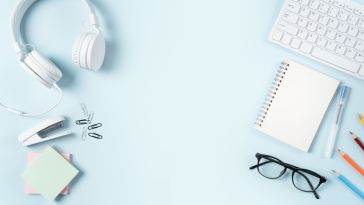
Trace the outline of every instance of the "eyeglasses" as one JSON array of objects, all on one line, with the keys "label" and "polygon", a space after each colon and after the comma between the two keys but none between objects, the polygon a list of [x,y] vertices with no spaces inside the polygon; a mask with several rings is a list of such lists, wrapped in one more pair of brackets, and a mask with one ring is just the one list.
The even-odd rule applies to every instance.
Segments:
[{"label": "eyeglasses", "polygon": [[315,195],[316,199],[320,199],[316,191],[320,185],[326,182],[326,178],[310,170],[300,168],[290,164],[283,162],[277,158],[268,155],[257,153],[256,155],[257,161],[257,165],[251,166],[250,168],[251,170],[257,168],[258,172],[263,176],[269,179],[277,179],[283,176],[287,169],[292,170],[292,182],[295,187],[299,190],[305,192],[311,192]]}]

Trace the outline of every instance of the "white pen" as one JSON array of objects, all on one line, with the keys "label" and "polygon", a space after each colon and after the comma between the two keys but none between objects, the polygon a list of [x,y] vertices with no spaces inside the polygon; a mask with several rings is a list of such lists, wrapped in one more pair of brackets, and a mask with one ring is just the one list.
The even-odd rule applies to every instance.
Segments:
[{"label": "white pen", "polygon": [[326,152],[326,154],[325,154],[327,158],[331,158],[333,153],[334,148],[340,123],[344,107],[350,93],[350,87],[344,86],[342,86],[340,90],[340,96],[338,104],[336,109],[335,116],[331,130],[328,141]]}]

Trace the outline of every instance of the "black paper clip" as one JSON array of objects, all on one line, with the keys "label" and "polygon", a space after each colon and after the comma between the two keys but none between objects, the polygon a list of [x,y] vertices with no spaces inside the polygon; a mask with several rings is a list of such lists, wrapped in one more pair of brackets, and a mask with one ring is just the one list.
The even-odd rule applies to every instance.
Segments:
[{"label": "black paper clip", "polygon": [[95,133],[88,133],[89,136],[94,138],[97,139],[101,139],[104,137],[102,135]]},{"label": "black paper clip", "polygon": [[91,123],[90,122],[90,120],[84,119],[80,120],[77,120],[76,123],[78,125],[83,125]]},{"label": "black paper clip", "polygon": [[88,130],[92,130],[98,128],[102,126],[102,123],[99,123],[95,124],[88,126]]}]

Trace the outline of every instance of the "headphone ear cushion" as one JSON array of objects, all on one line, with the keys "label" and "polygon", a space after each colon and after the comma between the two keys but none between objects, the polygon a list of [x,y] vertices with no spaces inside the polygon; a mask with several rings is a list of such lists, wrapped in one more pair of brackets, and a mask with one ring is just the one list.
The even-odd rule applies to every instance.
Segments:
[{"label": "headphone ear cushion", "polygon": [[62,73],[60,69],[50,60],[47,58],[43,57],[40,53],[35,50],[33,50],[30,54],[39,64],[42,69],[56,82],[57,82],[61,79],[62,75]]},{"label": "headphone ear cushion", "polygon": [[47,87],[50,88],[57,82],[59,81],[62,76],[61,72],[54,63],[49,60],[41,55],[41,54],[34,50],[33,51],[25,56],[23,67],[28,71],[39,81]]},{"label": "headphone ear cushion", "polygon": [[85,34],[85,38],[84,38],[80,47],[79,59],[80,63],[80,67],[86,69],[90,69],[87,66],[87,59],[88,47],[90,43],[91,40],[92,42],[93,35],[94,34],[89,32]]},{"label": "headphone ear cushion", "polygon": [[101,33],[96,34],[94,33],[93,33],[87,48],[86,62],[87,68],[93,71],[97,71],[100,69],[103,64],[105,56],[106,44],[105,40]]},{"label": "headphone ear cushion", "polygon": [[78,36],[74,44],[72,51],[72,61],[77,65],[80,67],[81,67],[80,62],[80,55],[81,49],[83,42],[86,37],[87,33],[82,33],[82,34]]}]

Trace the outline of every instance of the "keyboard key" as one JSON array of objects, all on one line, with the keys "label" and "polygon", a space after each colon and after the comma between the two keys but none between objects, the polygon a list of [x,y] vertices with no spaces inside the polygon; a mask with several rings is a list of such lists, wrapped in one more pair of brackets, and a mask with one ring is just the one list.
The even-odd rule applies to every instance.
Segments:
[{"label": "keyboard key", "polygon": [[339,22],[335,19],[330,19],[328,23],[328,26],[332,28],[332,29],[336,29],[338,25]]},{"label": "keyboard key", "polygon": [[280,22],[280,24],[278,26],[279,29],[290,34],[295,35],[297,34],[298,30],[298,28],[285,22]]},{"label": "keyboard key", "polygon": [[318,8],[319,12],[323,13],[327,13],[329,8],[328,4],[322,3],[320,3],[319,10]]},{"label": "keyboard key", "polygon": [[310,16],[309,14],[309,19],[315,21],[317,21],[320,15],[317,11],[311,11]]},{"label": "keyboard key", "polygon": [[282,43],[289,45],[287,44],[290,44],[292,37],[286,34],[284,34],[282,40],[281,39]]},{"label": "keyboard key", "polygon": [[299,17],[298,16],[298,15],[288,12],[284,13],[282,16],[282,20],[286,21],[290,23],[294,23],[293,24],[297,23]]},{"label": "keyboard key", "polygon": [[339,10],[335,7],[330,7],[328,13],[328,15],[332,17],[336,17],[338,14]]},{"label": "keyboard key", "polygon": [[358,17],[354,15],[350,15],[347,21],[348,21],[349,24],[356,25],[359,19]]},{"label": "keyboard key", "polygon": [[362,53],[358,53],[355,58],[356,61],[360,63],[363,63],[364,61],[364,54]]},{"label": "keyboard key", "polygon": [[324,24],[322,25],[327,25],[328,21],[329,21],[329,17],[325,15],[320,15],[319,19],[319,23]]},{"label": "keyboard key", "polygon": [[332,53],[317,47],[315,47],[312,52],[312,56],[313,56],[321,60],[339,67],[344,69],[355,73],[359,70],[360,66],[360,64],[352,61],[345,58]]},{"label": "keyboard key", "polygon": [[326,46],[327,49],[333,51],[335,50],[337,44],[335,42],[331,41],[329,41]]},{"label": "keyboard key", "polygon": [[326,31],[327,31],[326,27],[322,25],[318,25],[317,32],[319,35],[325,35]]},{"label": "keyboard key", "polygon": [[337,49],[335,50],[337,54],[342,55],[345,53],[346,49],[346,47],[341,45],[339,45],[335,48]]},{"label": "keyboard key", "polygon": [[344,4],[340,2],[336,1],[334,1],[333,5],[338,6],[336,7],[343,8],[344,6]]},{"label": "keyboard key", "polygon": [[338,31],[345,33],[346,33],[349,27],[348,24],[343,23],[339,23],[338,27]]},{"label": "keyboard key", "polygon": [[358,25],[360,28],[364,28],[364,19],[360,19]]},{"label": "keyboard key", "polygon": [[291,47],[296,48],[294,49],[298,49],[300,46],[302,41],[301,40],[297,38],[293,38],[292,42],[291,43]]},{"label": "keyboard key", "polygon": [[326,34],[327,37],[331,39],[335,39],[336,33],[336,31],[332,30],[328,30]]},{"label": "keyboard key", "polygon": [[308,36],[307,40],[312,43],[315,43],[317,39],[318,35],[314,33],[310,33]]},{"label": "keyboard key", "polygon": [[300,50],[305,53],[310,53],[312,49],[313,48],[311,44],[305,42],[301,44]]},{"label": "keyboard key", "polygon": [[360,30],[357,37],[362,40],[364,40],[364,31],[362,30]]},{"label": "keyboard key", "polygon": [[297,26],[298,25],[300,27],[301,27],[305,28],[307,25],[308,21],[307,20],[303,18],[299,18]]},{"label": "keyboard key", "polygon": [[308,4],[310,0],[300,0],[300,3],[304,5],[308,5]]},{"label": "keyboard key", "polygon": [[300,29],[298,35],[298,37],[304,40],[304,38],[305,40],[308,34],[308,32],[306,30]]},{"label": "keyboard key", "polygon": [[307,16],[311,13],[310,12],[309,8],[305,7],[302,7],[301,12],[300,10],[300,15],[303,17],[309,17]]},{"label": "keyboard key", "polygon": [[342,10],[340,10],[338,15],[338,19],[342,21],[346,21],[349,15],[348,13]]},{"label": "keyboard key", "polygon": [[360,9],[356,9],[355,8],[354,13],[360,16],[364,16],[364,11]]},{"label": "keyboard key", "polygon": [[338,43],[344,43],[346,39],[346,36],[343,34],[339,33],[338,35],[337,33],[336,40]]},{"label": "keyboard key", "polygon": [[276,30],[273,34],[272,38],[277,41],[280,41],[283,35],[283,32]]},{"label": "keyboard key", "polygon": [[356,53],[357,52],[353,49],[348,49],[345,55],[347,57],[353,59]]},{"label": "keyboard key", "polygon": [[300,9],[300,5],[292,2],[288,2],[286,8],[287,10],[292,12],[294,13],[298,13]]},{"label": "keyboard key", "polygon": [[310,31],[316,31],[318,24],[315,22],[309,21],[308,24],[307,29]]},{"label": "keyboard key", "polygon": [[323,37],[319,37],[317,41],[317,45],[321,47],[325,47],[327,42],[327,39]]},{"label": "keyboard key", "polygon": [[358,42],[357,43],[355,46],[355,50],[356,49],[360,52],[364,51],[364,42],[362,41],[360,41]]},{"label": "keyboard key", "polygon": [[310,8],[314,9],[318,9],[320,2],[319,0],[311,0],[310,4],[309,5]]},{"label": "keyboard key", "polygon": [[346,43],[345,41],[345,45],[350,46],[348,47],[353,47],[356,42],[356,39],[352,38],[347,38]]},{"label": "keyboard key", "polygon": [[359,32],[358,28],[350,26],[348,32],[348,34],[354,37],[357,36],[358,32]]},{"label": "keyboard key", "polygon": [[353,12],[354,10],[354,8],[353,7],[349,5],[345,5],[344,8],[346,10],[350,12]]}]

